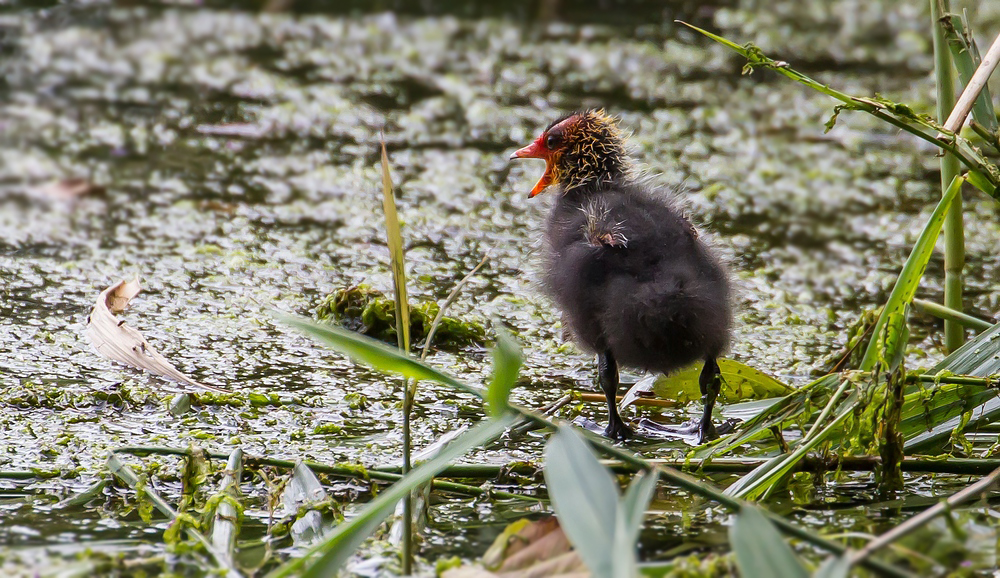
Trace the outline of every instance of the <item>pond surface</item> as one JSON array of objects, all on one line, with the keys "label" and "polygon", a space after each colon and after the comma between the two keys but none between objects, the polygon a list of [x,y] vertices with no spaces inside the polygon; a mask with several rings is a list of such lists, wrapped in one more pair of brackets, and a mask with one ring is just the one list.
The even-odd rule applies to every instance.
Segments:
[{"label": "pond surface", "polygon": [[[399,459],[399,381],[362,368],[271,320],[272,309],[310,315],[329,292],[363,283],[391,291],[380,201],[379,134],[388,145],[414,300],[440,300],[486,255],[489,261],[451,306],[450,313],[488,324],[494,318],[512,329],[524,346],[526,363],[514,400],[533,407],[554,402],[570,388],[592,390],[593,359],[563,342],[558,314],[537,289],[540,227],[551,198],[526,196],[543,167],[530,163],[508,164],[508,156],[564,111],[605,106],[631,132],[634,156],[665,186],[682,186],[681,200],[730,265],[737,282],[737,328],[731,356],[798,386],[844,344],[844,331],[864,310],[882,302],[939,193],[938,160],[929,146],[859,113],[844,113],[833,131],[823,133],[834,102],[766,71],[740,76],[740,58],[672,23],[681,18],[760,45],[767,53],[851,94],[882,94],[930,113],[934,91],[926,2],[758,2],[747,0],[703,6],[685,2],[571,10],[565,22],[535,23],[531,6],[514,3],[506,12],[421,2],[400,3],[398,13],[370,11],[361,6],[326,13],[304,1],[298,13],[265,13],[182,6],[120,6],[100,2],[35,9],[21,2],[0,9],[4,78],[0,83],[0,432],[0,566],[15,573],[64,563],[83,545],[145,558],[162,552],[163,521],[143,524],[135,511],[123,515],[124,489],[67,512],[51,505],[105,477],[108,451],[120,446],[201,447],[210,451],[372,466]],[[137,274],[145,288],[124,318],[177,366],[200,381],[240,392],[233,402],[203,402],[175,417],[167,404],[183,387],[113,364],[92,352],[83,333],[88,313],[104,287]],[[478,557],[505,523],[539,506],[444,496],[432,506],[424,572],[441,556]],[[967,193],[967,309],[988,317],[1000,309],[999,206],[971,189]],[[866,474],[821,490],[796,519],[807,527],[877,533],[900,505],[872,503]],[[641,551],[653,559],[697,535],[700,550],[725,549],[723,512],[688,527],[684,514],[691,497],[663,487]],[[428,384],[419,388],[414,435],[418,448],[483,415],[475,400]],[[428,361],[475,384],[485,383],[491,368],[485,347],[432,353]],[[543,436],[504,441],[469,456],[469,461],[493,463],[540,459]],[[941,357],[939,322],[915,315],[910,363],[929,366]],[[179,459],[125,457],[175,502],[179,496]],[[257,503],[243,538],[263,537],[268,521],[265,482],[258,478],[243,488]],[[50,183],[80,177],[103,188],[103,193],[64,198]],[[1000,6],[969,5],[976,31],[1000,30]],[[914,496],[934,496],[965,479],[911,477]],[[943,272],[938,254],[917,296],[940,301]],[[338,499],[368,498],[367,484],[340,481],[331,486]],[[565,407],[564,417],[605,418],[601,404]],[[355,566],[366,573],[393,573],[394,561]],[[680,454],[680,443],[648,451],[657,458]]]}]

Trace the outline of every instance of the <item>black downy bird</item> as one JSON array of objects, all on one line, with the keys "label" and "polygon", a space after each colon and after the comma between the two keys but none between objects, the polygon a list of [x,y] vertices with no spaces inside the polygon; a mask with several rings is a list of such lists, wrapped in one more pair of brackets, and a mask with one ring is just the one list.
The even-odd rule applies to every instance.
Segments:
[{"label": "black downy bird", "polygon": [[730,290],[727,272],[687,219],[672,205],[670,194],[636,178],[618,122],[598,109],[570,114],[553,122],[534,142],[514,152],[511,158],[540,158],[546,161],[545,172],[528,196],[532,197],[549,188],[558,194],[546,223],[544,286],[563,313],[564,322],[580,347],[597,354],[599,381],[608,401],[609,422],[604,435],[618,441],[634,435],[618,414],[616,399],[619,383],[618,365],[668,373],[699,360],[705,360],[699,379],[705,410],[696,430],[701,443],[718,437],[711,417],[721,384],[717,358],[728,346],[731,324]]}]

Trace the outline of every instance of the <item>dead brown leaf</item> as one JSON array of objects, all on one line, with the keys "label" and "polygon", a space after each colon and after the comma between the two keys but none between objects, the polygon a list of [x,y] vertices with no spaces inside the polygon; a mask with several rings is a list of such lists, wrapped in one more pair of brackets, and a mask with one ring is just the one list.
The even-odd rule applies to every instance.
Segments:
[{"label": "dead brown leaf", "polygon": [[98,353],[114,361],[189,385],[223,393],[232,393],[227,390],[201,383],[189,377],[174,367],[167,359],[152,348],[140,332],[126,325],[124,320],[118,320],[115,315],[125,310],[131,301],[141,290],[138,278],[129,281],[123,280],[105,289],[98,298],[87,321],[86,333],[92,345]]},{"label": "dead brown leaf", "polygon": [[590,573],[571,545],[554,516],[534,522],[522,520],[511,523],[491,546],[479,564],[467,565],[444,572],[441,578],[543,578],[548,577],[571,578],[589,578]]}]

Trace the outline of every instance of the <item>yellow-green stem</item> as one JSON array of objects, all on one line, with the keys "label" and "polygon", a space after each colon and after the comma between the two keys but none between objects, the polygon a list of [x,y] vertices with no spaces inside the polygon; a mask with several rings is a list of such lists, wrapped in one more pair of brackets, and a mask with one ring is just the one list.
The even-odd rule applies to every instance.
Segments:
[{"label": "yellow-green stem", "polygon": [[[953,310],[961,312],[963,308],[962,296],[963,288],[962,273],[965,258],[964,243],[964,231],[961,193],[954,198],[946,217],[944,226],[945,248],[945,282],[944,305]],[[933,45],[937,86],[937,114],[939,121],[943,123],[949,115],[955,104],[955,87],[952,59],[946,40],[945,30],[939,19],[949,10],[948,0],[930,0],[931,15],[933,23]],[[943,193],[959,173],[960,167],[958,158],[947,152],[941,157],[941,188]],[[945,346],[948,352],[953,351],[963,344],[965,339],[964,328],[960,324],[950,320],[945,320]]]},{"label": "yellow-green stem", "polygon": [[[410,344],[410,310],[406,289],[405,256],[391,178],[386,147],[383,139],[381,143],[382,198],[388,247],[390,251],[390,266],[393,280],[395,307],[395,325],[398,347],[405,354],[409,354]],[[410,471],[411,461],[411,443],[410,420],[415,392],[416,382],[404,377],[403,384],[403,416],[402,431],[403,439],[403,471],[404,475]],[[403,497],[402,544],[402,574],[407,575],[412,573],[413,554],[412,517],[412,494],[408,493]]]},{"label": "yellow-green stem", "polygon": [[[402,575],[412,575],[413,555],[413,506],[412,493],[407,493],[403,500],[402,539]],[[404,476],[411,471],[411,433],[410,416],[412,409],[411,391],[412,387],[410,379],[404,379],[403,404],[403,451],[402,470]]]}]

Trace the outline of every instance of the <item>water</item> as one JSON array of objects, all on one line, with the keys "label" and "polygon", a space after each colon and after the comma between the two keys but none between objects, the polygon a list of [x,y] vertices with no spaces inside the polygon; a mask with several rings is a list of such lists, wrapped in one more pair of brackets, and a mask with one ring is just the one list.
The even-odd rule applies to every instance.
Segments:
[{"label": "water", "polygon": [[[551,403],[569,387],[591,388],[592,360],[563,343],[557,314],[537,289],[537,252],[548,198],[526,199],[542,168],[529,162],[509,165],[506,157],[564,111],[602,105],[621,117],[637,159],[665,185],[683,184],[682,202],[727,259],[737,279],[737,331],[731,356],[799,385],[822,358],[843,345],[843,331],[863,309],[882,302],[939,192],[938,160],[929,146],[859,113],[844,113],[833,131],[822,133],[834,102],[764,71],[741,77],[739,58],[672,23],[675,17],[709,26],[740,42],[751,39],[772,55],[848,93],[884,95],[932,112],[933,87],[927,18],[922,3],[758,3],[747,0],[700,7],[682,2],[601,12],[595,5],[570,10],[566,23],[536,24],[529,6],[477,10],[457,4],[398,3],[398,14],[353,6],[334,12],[303,2],[293,14],[157,5],[129,7],[103,2],[41,9],[17,2],[0,10],[5,73],[0,89],[0,267],[4,288],[0,302],[1,471],[47,471],[59,476],[43,480],[0,479],[1,537],[15,571],[61,561],[67,553],[38,547],[108,541],[109,552],[161,553],[163,521],[149,525],[123,510],[124,490],[68,514],[49,506],[98,480],[109,449],[127,445],[200,447],[290,459],[378,464],[396,460],[400,443],[399,382],[365,370],[273,322],[269,310],[310,314],[328,292],[361,283],[391,289],[381,221],[377,143],[381,132],[387,142],[408,251],[411,296],[440,300],[487,253],[489,262],[451,308],[453,314],[506,323],[525,346],[526,366],[514,400],[534,407]],[[86,316],[102,288],[139,274],[145,289],[124,318],[185,373],[241,394],[235,405],[198,403],[176,418],[165,407],[179,386],[114,365],[91,352],[82,333]],[[533,508],[444,497],[434,509],[426,556],[478,556],[504,523]],[[997,203],[971,191],[967,195],[967,308],[987,316],[1000,309]],[[481,415],[477,402],[426,385],[418,392],[417,447]],[[477,348],[431,355],[430,362],[479,385],[490,375],[487,351]],[[832,512],[816,513],[799,517],[806,526],[872,530],[866,501]],[[941,358],[939,323],[916,316],[910,365],[929,364]],[[687,538],[677,516],[664,516],[644,538],[643,555],[654,557]],[[479,450],[471,459],[495,463],[539,458],[541,437]],[[175,501],[180,493],[176,458],[130,460],[159,477],[158,489]],[[47,183],[81,177],[106,188],[104,194],[65,200],[44,192]],[[244,488],[257,508],[243,537],[263,536],[267,521],[266,488],[259,479]],[[970,8],[976,31],[998,30],[1000,10],[987,4]],[[937,254],[918,296],[940,300],[943,272]],[[688,496],[662,489],[665,510],[682,511]],[[337,498],[347,501],[366,495],[363,484],[338,485]],[[695,529],[706,538],[724,531],[724,514]],[[949,484],[922,477],[911,484],[934,495]],[[274,404],[259,408],[244,400],[251,392],[273,397]],[[566,412],[604,419],[600,406],[589,406]]]}]

